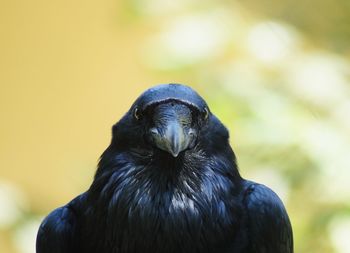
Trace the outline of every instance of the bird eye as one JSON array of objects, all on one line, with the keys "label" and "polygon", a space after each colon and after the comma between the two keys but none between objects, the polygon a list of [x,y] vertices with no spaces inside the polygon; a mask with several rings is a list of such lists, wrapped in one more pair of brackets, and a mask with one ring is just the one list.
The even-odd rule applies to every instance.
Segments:
[{"label": "bird eye", "polygon": [[204,116],[204,120],[207,120],[209,116],[209,112],[208,108],[205,107],[204,110],[203,114]]},{"label": "bird eye", "polygon": [[134,109],[134,113],[133,114],[135,119],[139,120],[141,117],[142,116],[140,111],[137,107]]}]

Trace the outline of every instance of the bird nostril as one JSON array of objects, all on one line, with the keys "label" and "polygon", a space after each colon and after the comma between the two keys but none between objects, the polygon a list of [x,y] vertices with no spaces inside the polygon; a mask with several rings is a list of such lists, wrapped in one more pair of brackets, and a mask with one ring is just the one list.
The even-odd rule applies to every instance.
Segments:
[{"label": "bird nostril", "polygon": [[190,129],[188,133],[190,137],[191,135],[191,137],[195,136],[195,131],[191,129]]},{"label": "bird nostril", "polygon": [[158,135],[159,133],[157,129],[155,128],[151,128],[150,131],[152,135]]}]

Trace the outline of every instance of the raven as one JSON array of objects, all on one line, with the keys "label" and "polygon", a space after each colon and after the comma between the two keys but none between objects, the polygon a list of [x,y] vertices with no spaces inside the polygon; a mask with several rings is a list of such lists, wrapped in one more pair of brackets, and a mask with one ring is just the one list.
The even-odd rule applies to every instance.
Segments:
[{"label": "raven", "polygon": [[204,100],[190,87],[179,84],[162,84],[149,89],[138,98],[121,120],[113,126],[111,143],[101,156],[93,182],[89,189],[62,207],[56,209],[45,218],[38,231],[36,247],[37,253],[136,253],[143,252],[166,253],[212,253],[216,252],[229,253],[293,253],[292,228],[286,211],[279,197],[268,187],[242,178],[239,173],[235,155],[229,144],[229,133],[225,127],[213,114]]}]

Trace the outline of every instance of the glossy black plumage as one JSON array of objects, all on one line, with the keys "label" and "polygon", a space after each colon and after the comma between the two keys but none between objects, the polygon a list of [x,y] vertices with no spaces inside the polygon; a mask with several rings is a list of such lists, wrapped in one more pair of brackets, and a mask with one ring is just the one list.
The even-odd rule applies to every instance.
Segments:
[{"label": "glossy black plumage", "polygon": [[[103,253],[164,252],[168,253],[183,252],[279,253],[293,253],[292,231],[288,216],[281,201],[275,193],[267,187],[241,178],[237,168],[235,156],[228,142],[229,135],[227,130],[215,116],[210,113],[204,100],[189,87],[175,84],[157,86],[147,91],[140,96],[125,115],[113,128],[113,137],[110,145],[102,155],[94,180],[89,190],[79,196],[66,205],[53,211],[43,222],[39,230],[37,240],[37,253],[66,253],[77,252],[86,253],[99,252]],[[172,151],[180,145],[182,148],[180,153]]]}]

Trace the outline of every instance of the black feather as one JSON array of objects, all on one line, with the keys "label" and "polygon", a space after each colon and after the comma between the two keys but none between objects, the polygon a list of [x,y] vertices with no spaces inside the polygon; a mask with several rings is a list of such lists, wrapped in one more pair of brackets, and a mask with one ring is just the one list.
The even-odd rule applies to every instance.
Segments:
[{"label": "black feather", "polygon": [[[102,155],[94,180],[88,191],[72,201],[64,207],[57,209],[46,218],[39,231],[37,241],[37,252],[42,253],[52,252],[111,253],[153,252],[158,253],[187,252],[278,253],[293,253],[293,245],[291,228],[287,214],[280,199],[269,188],[242,179],[237,168],[235,155],[229,144],[229,135],[227,130],[212,113],[203,118],[203,112],[208,111],[206,102],[195,92],[187,86],[171,84],[158,86],[147,91],[137,99],[129,111],[113,128],[113,137],[110,145]],[[155,124],[161,128],[176,116],[186,135],[190,129],[196,132],[195,146],[190,145],[176,157],[159,148],[149,135],[149,128]],[[140,114],[136,119],[133,112],[138,107]]]}]

